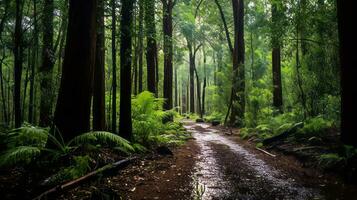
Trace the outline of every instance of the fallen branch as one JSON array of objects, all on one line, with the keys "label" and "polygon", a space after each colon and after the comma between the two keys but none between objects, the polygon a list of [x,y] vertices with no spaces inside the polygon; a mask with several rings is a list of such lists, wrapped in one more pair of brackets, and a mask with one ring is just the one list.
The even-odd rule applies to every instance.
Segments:
[{"label": "fallen branch", "polygon": [[276,155],[270,153],[260,148],[256,147],[256,149],[272,157],[276,157]]},{"label": "fallen branch", "polygon": [[33,199],[33,200],[37,200],[46,199],[48,195],[53,194],[57,192],[63,191],[69,188],[79,184],[89,179],[90,178],[95,176],[103,172],[115,169],[131,161],[136,159],[136,157],[130,157],[132,158],[127,158],[114,163],[109,164],[102,167],[79,178],[68,182],[58,186],[52,188],[46,191]]}]

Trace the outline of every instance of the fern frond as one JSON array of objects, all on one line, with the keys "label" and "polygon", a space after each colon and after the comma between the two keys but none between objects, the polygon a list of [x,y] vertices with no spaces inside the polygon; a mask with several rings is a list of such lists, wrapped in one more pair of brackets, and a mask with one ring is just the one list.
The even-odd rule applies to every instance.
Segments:
[{"label": "fern frond", "polygon": [[128,150],[133,152],[135,150],[134,149],[130,143],[130,142],[123,138],[119,136],[109,132],[101,131],[96,131],[94,132],[89,132],[78,136],[71,140],[69,144],[84,144],[88,143],[95,144],[104,144],[118,146],[122,147]]},{"label": "fern frond", "polygon": [[32,126],[25,126],[18,128],[10,131],[6,140],[9,146],[33,146],[44,147],[46,144],[48,136],[48,130],[45,129]]},{"label": "fern frond", "polygon": [[32,161],[38,156],[40,155],[41,151],[41,149],[37,147],[24,146],[20,146],[15,148],[8,150],[10,151],[5,152],[5,154],[0,157],[0,166],[11,166],[15,165],[19,163],[23,163],[27,164]]}]

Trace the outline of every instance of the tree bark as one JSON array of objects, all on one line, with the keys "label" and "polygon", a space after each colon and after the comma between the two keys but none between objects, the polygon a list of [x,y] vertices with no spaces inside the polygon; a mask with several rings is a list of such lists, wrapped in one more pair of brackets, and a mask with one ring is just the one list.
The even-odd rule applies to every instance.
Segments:
[{"label": "tree bark", "polygon": [[105,47],[104,12],[104,0],[98,0],[97,20],[97,24],[98,30],[97,28],[96,49],[96,54],[94,72],[93,97],[93,130],[106,130],[105,100]]},{"label": "tree bark", "polygon": [[138,88],[140,94],[143,90],[143,52],[144,46],[143,48],[144,30],[143,24],[144,20],[144,0],[139,0],[139,26],[138,45],[138,65],[139,63],[138,69]]},{"label": "tree bark", "polygon": [[342,101],[341,110],[341,139],[345,144],[357,146],[357,136],[354,131],[355,129],[355,114],[357,111],[357,89],[355,86],[355,82],[356,68],[357,58],[354,50],[357,44],[356,37],[356,33],[354,16],[355,16],[354,1],[338,0],[337,3],[338,23],[338,27],[340,43],[340,53],[341,75],[341,103]]},{"label": "tree bark", "polygon": [[21,100],[21,83],[23,55],[23,49],[22,42],[23,44],[22,31],[23,33],[22,26],[22,19],[23,5],[23,1],[21,0],[16,0],[16,16],[15,23],[14,44],[14,94],[13,96],[14,100],[15,122],[15,126],[16,128],[21,126],[22,122]]},{"label": "tree bark", "polygon": [[41,92],[40,115],[40,126],[45,127],[49,126],[51,123],[51,117],[52,97],[53,93],[52,86],[52,73],[54,65],[54,60],[53,37],[54,33],[53,32],[53,20],[54,4],[53,0],[45,0],[43,10],[43,17],[42,21],[43,27],[43,37],[42,60],[42,64],[39,70],[41,74],[40,84]]},{"label": "tree bark", "polygon": [[235,34],[234,39],[233,62],[233,77],[231,103],[232,108],[231,109],[230,121],[230,125],[234,125],[239,127],[243,126],[244,119],[245,105],[245,80],[244,59],[245,55],[244,38],[244,0],[232,0],[234,19],[234,32]]},{"label": "tree bark", "polygon": [[281,36],[279,33],[281,28],[280,25],[279,20],[280,14],[280,10],[279,10],[281,6],[277,2],[273,2],[272,5],[272,49],[273,47],[272,54],[272,60],[273,82],[273,106],[281,112],[282,111],[283,101],[282,92],[281,71],[281,57],[280,40]]},{"label": "tree bark", "polygon": [[29,105],[28,116],[28,120],[30,124],[34,123],[34,100],[35,74],[35,70],[37,65],[38,57],[38,45],[39,41],[37,15],[37,0],[33,0],[33,17],[34,21],[33,38],[33,43],[32,60],[31,67],[30,84]]},{"label": "tree bark", "polygon": [[69,5],[69,19],[65,51],[65,55],[62,70],[62,76],[55,114],[54,121],[58,130],[62,135],[65,141],[67,141],[81,133],[89,131],[90,127],[90,114],[92,91],[91,91],[93,79],[93,71],[95,60],[96,38],[96,20],[97,0],[70,0]]},{"label": "tree bark", "polygon": [[152,93],[156,94],[157,90],[156,85],[156,39],[155,18],[155,1],[149,0],[145,0],[145,18],[146,28],[147,46],[146,50],[147,68],[147,83],[148,91],[152,92]]},{"label": "tree bark", "polygon": [[134,1],[130,0],[123,0],[122,3],[121,28],[120,27],[121,33],[120,56],[120,81],[121,85],[120,90],[120,117],[119,132],[122,137],[130,141],[132,140],[132,127],[131,104],[131,76],[132,42],[131,23],[132,25],[133,7]]},{"label": "tree bark", "polygon": [[117,110],[116,112],[117,104],[117,77],[116,50],[116,2],[115,0],[111,0],[112,13],[112,31],[111,35],[112,39],[112,45],[111,43],[112,49],[112,96],[112,123],[111,121],[112,127],[112,132],[116,134],[117,128],[116,129],[117,123]]},{"label": "tree bark", "polygon": [[172,35],[173,31],[172,22],[172,18],[173,0],[163,0],[163,21],[164,43],[164,95],[165,101],[164,106],[164,110],[168,110],[172,109],[173,99],[173,65],[172,61],[173,55],[173,50]]}]

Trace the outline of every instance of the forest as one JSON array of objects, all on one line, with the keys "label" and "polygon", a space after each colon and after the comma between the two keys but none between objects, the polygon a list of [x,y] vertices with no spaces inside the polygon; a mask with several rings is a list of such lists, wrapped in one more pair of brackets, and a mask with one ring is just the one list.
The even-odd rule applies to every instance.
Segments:
[{"label": "forest", "polygon": [[175,200],[236,199],[357,199],[357,138],[354,121],[357,112],[356,63],[356,36],[352,0],[0,0],[0,189],[1,199],[171,199]]}]

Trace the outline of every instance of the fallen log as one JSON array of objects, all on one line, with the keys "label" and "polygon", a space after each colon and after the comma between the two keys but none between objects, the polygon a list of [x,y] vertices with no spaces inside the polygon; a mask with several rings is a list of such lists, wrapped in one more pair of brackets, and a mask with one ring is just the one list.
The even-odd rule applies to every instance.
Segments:
[{"label": "fallen log", "polygon": [[35,200],[48,199],[47,197],[56,193],[59,192],[63,191],[81,183],[103,172],[116,169],[123,165],[128,163],[138,158],[135,157],[130,157],[132,158],[127,158],[114,163],[109,164],[102,167],[79,178],[57,186],[50,189],[44,192],[38,196],[32,199]]},{"label": "fallen log", "polygon": [[276,155],[270,153],[260,148],[256,147],[256,149],[272,157],[276,157]]},{"label": "fallen log", "polygon": [[297,123],[293,126],[287,130],[283,132],[282,133],[277,135],[263,140],[263,144],[266,145],[273,143],[277,141],[282,140],[287,138],[291,135],[295,133],[298,129],[303,127],[304,125],[304,123],[302,122],[298,123]]}]

